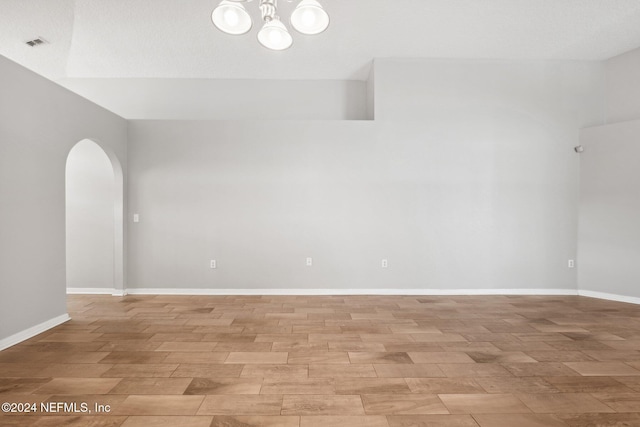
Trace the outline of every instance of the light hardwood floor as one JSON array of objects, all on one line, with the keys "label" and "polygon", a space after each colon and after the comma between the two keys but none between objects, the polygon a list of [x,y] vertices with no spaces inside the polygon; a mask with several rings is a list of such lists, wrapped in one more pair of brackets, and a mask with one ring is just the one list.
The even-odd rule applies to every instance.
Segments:
[{"label": "light hardwood floor", "polygon": [[[640,426],[640,306],[579,297],[470,296],[442,297],[358,296],[281,297],[277,296],[197,297],[164,296],[70,296],[68,305],[73,320],[0,353],[0,402],[38,404],[36,414],[0,414],[0,426],[152,426],[191,427],[219,426],[348,427],[479,427]],[[63,412],[43,414],[39,402],[87,403],[92,414]],[[108,414],[96,415],[94,403],[111,406]]]}]

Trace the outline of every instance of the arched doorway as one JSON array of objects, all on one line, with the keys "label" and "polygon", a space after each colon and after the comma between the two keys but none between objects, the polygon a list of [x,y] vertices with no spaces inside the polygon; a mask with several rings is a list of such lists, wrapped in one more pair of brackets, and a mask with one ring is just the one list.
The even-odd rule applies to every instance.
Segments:
[{"label": "arched doorway", "polygon": [[123,216],[123,183],[121,166],[115,155],[95,141],[86,139],[77,143],[69,152],[66,165],[66,257],[67,293],[94,293],[120,295],[124,295]]}]

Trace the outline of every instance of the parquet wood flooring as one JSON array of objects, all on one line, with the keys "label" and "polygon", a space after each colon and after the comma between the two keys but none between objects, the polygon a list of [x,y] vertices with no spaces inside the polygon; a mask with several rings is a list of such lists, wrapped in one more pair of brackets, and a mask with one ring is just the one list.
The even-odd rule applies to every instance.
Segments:
[{"label": "parquet wood flooring", "polygon": [[72,320],[0,353],[0,403],[35,404],[35,413],[0,413],[0,426],[45,426],[127,427],[146,426],[199,427],[235,426],[300,427],[331,426],[368,427],[533,427],[640,426],[640,306],[580,297],[498,296],[415,297],[401,296],[130,296],[121,298],[104,296],[70,296],[67,303]]}]

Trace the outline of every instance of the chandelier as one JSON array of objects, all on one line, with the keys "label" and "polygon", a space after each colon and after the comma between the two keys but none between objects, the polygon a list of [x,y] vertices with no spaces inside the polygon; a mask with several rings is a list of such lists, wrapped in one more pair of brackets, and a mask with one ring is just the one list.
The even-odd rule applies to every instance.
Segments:
[{"label": "chandelier", "polygon": [[[260,44],[269,49],[276,50],[285,50],[293,44],[293,39],[286,26],[282,23],[278,14],[277,0],[259,0],[259,6],[264,24],[257,37]],[[220,30],[230,35],[240,35],[248,33],[253,25],[251,17],[242,3],[247,3],[254,0],[222,0],[212,13],[213,24]],[[313,35],[323,32],[329,26],[329,16],[317,0],[301,0],[292,13],[290,19],[291,24],[295,30],[302,34]],[[290,2],[295,0],[286,0]]]}]

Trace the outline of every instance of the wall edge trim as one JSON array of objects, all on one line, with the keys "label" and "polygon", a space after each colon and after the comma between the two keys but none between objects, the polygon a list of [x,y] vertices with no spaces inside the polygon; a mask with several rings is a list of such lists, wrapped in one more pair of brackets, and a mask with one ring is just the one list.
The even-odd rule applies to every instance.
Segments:
[{"label": "wall edge trim", "polygon": [[636,297],[627,296],[616,294],[606,293],[594,291],[584,290],[579,290],[578,293],[581,296],[613,301],[620,302],[635,304],[640,305],[640,298]]},{"label": "wall edge trim", "polygon": [[[69,295],[112,295],[117,296],[117,291],[113,288],[67,288],[66,293]],[[120,290],[120,295],[122,292]]]},{"label": "wall edge trim", "polygon": [[0,340],[0,351],[20,343],[48,330],[68,321],[72,318],[66,312],[65,314],[58,316],[36,325],[14,334],[4,339]]},{"label": "wall edge trim", "polygon": [[560,295],[565,296],[578,295],[577,290],[565,289],[454,289],[450,290],[440,289],[390,289],[386,288],[370,289],[253,289],[223,289],[205,288],[199,289],[177,288],[127,288],[126,293],[130,295],[219,295],[223,296],[230,295],[270,295],[274,296],[281,295],[298,295],[302,296],[325,295],[396,295],[400,296],[407,295],[444,295],[456,296],[473,295]]}]

